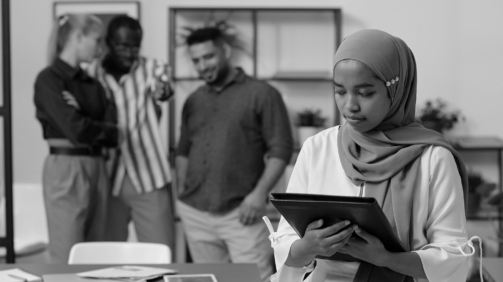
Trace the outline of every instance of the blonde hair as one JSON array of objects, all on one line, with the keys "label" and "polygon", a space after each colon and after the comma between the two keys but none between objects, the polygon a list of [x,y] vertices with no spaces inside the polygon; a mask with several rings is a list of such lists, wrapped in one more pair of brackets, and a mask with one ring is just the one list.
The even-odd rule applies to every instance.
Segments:
[{"label": "blonde hair", "polygon": [[85,14],[65,14],[58,17],[54,20],[52,31],[49,41],[48,52],[48,63],[51,65],[60,54],[64,48],[71,34],[75,31],[79,30],[85,35],[92,31],[102,32],[103,28],[103,23],[99,18],[93,15]]}]

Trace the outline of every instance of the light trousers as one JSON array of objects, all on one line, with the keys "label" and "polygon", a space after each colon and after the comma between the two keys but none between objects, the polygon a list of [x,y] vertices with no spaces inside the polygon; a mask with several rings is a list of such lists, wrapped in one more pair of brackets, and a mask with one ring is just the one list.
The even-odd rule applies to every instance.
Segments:
[{"label": "light trousers", "polygon": [[261,276],[261,280],[265,282],[268,281],[273,272],[272,259],[272,251],[271,244],[268,238],[269,233],[267,227],[261,219],[251,225],[243,225],[240,221],[240,216],[238,208],[223,214],[214,214],[196,209],[180,201],[177,201],[178,213],[181,219],[188,243],[189,248],[192,258],[195,263],[253,263],[257,265]]},{"label": "light trousers", "polygon": [[127,173],[124,178],[119,197],[111,196],[109,212],[109,227],[107,233],[107,238],[112,241],[126,241],[128,236],[128,224],[132,219],[139,242],[159,243],[167,245],[174,251],[174,240],[175,232],[174,227],[173,204],[170,185],[160,189],[156,189],[151,192],[140,194],[136,191]]},{"label": "light trousers", "polygon": [[109,184],[105,169],[105,163],[103,158],[99,156],[84,156],[50,155],[45,160],[43,172],[43,188],[49,235],[49,254],[51,263],[66,264],[71,247],[76,243],[88,241],[105,241],[105,236],[107,204],[109,195]]}]

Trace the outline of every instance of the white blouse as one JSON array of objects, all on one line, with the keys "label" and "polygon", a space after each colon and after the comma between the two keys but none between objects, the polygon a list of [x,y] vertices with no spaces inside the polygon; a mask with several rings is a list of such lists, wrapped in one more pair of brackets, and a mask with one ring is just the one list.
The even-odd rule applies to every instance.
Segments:
[{"label": "white blouse", "polygon": [[[414,279],[419,282],[428,281],[466,281],[469,259],[462,255],[457,247],[467,241],[466,224],[464,202],[461,180],[453,155],[445,148],[438,146],[431,146],[424,150],[420,157],[420,169],[413,198],[413,227],[411,231],[413,238],[411,249],[418,254],[422,262],[428,280],[422,279]],[[288,185],[287,192],[351,196],[358,196],[360,192],[360,187],[353,184],[345,174],[339,158],[337,143],[337,136],[339,127],[332,127],[306,140],[300,152]],[[275,237],[273,244],[276,266],[279,271],[270,278],[272,282],[293,282],[302,281],[307,268],[295,268],[284,265],[293,242],[300,238],[282,216]],[[348,282],[352,281],[359,267],[359,262],[346,262],[317,259],[317,266],[306,281],[315,282],[327,281]],[[363,187],[363,197],[367,193]]]}]

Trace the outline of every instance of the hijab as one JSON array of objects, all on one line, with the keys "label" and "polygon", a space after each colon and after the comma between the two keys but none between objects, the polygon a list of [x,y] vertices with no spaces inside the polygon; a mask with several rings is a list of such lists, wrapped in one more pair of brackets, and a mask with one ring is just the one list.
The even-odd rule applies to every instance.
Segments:
[{"label": "hijab", "polygon": [[[337,137],[339,156],[346,175],[357,185],[365,183],[366,195],[377,199],[406,251],[411,251],[413,238],[410,232],[413,220],[412,207],[412,199],[416,180],[420,170],[419,157],[424,150],[432,145],[441,146],[449,150],[454,156],[462,181],[464,192],[467,188],[467,179],[465,167],[459,154],[451,147],[442,134],[424,127],[415,120],[417,77],[416,65],[413,53],[401,39],[379,30],[362,30],[347,37],[341,44],[334,57],[334,67],[342,60],[356,60],[366,65],[386,84],[391,101],[391,106],[384,120],[373,129],[367,132],[358,132],[347,124],[341,126]],[[412,281],[410,277],[394,272],[386,268],[380,268],[362,262],[354,281]]]}]

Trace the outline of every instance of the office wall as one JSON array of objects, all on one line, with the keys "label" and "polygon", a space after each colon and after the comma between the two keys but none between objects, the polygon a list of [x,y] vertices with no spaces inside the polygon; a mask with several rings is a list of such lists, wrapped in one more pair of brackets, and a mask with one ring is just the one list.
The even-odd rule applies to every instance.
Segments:
[{"label": "office wall", "polygon": [[[369,1],[360,0],[350,1],[326,0],[263,0],[247,1],[215,0],[211,1],[195,0],[141,0],[141,15],[145,33],[143,51],[145,55],[167,60],[168,45],[167,14],[169,6],[208,6],[307,7],[341,7],[343,12],[343,37],[363,28],[375,28],[387,31],[405,40],[414,52],[418,63],[418,104],[430,98],[443,97],[454,109],[461,109],[466,117],[466,122],[455,128],[450,134],[497,135],[503,138],[503,125],[499,121],[503,115],[500,109],[503,104],[503,81],[500,77],[503,72],[503,38],[496,29],[503,26],[503,18],[498,14],[503,8],[503,2],[496,0],[478,1],[474,0],[416,1],[389,0]],[[36,120],[33,102],[33,82],[38,72],[46,65],[45,48],[51,25],[53,0],[11,0],[12,40],[13,107],[14,143],[14,179],[16,183],[40,183],[43,161],[48,149],[43,141],[40,126]]]}]

